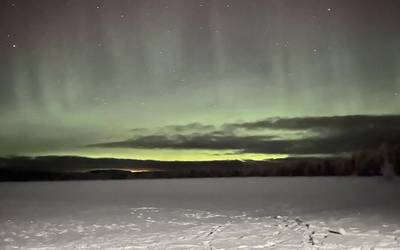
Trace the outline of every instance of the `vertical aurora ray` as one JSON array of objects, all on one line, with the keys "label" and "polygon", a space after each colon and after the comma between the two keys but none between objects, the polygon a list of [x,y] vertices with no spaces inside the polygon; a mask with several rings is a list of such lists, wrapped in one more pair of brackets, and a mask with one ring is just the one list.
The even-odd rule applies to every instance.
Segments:
[{"label": "vertical aurora ray", "polygon": [[[19,0],[0,3],[0,127],[0,154],[75,153],[81,155],[94,155],[93,149],[88,150],[83,145],[132,137],[132,128],[151,128],[195,122],[218,125],[239,120],[258,120],[274,116],[289,117],[365,114],[398,114],[400,105],[400,24],[398,1],[300,1],[180,1],[86,1],[68,0],[35,2]],[[150,149],[143,154],[149,157],[159,158],[160,151]],[[109,156],[119,155],[116,149],[110,149]],[[170,158],[184,151],[177,151],[165,157]],[[132,158],[140,151],[132,151]]]}]

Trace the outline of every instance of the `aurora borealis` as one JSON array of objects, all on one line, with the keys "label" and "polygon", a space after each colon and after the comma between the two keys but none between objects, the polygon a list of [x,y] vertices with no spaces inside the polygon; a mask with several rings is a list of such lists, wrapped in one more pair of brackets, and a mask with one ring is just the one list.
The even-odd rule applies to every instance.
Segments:
[{"label": "aurora borealis", "polygon": [[212,1],[198,0],[95,0],[80,1],[76,0],[4,0],[0,5],[0,155],[74,155],[94,157],[102,156],[120,158],[170,160],[261,159],[303,154],[325,154],[338,153],[375,146],[381,142],[400,143],[400,2],[396,0],[331,0],[216,0]]}]

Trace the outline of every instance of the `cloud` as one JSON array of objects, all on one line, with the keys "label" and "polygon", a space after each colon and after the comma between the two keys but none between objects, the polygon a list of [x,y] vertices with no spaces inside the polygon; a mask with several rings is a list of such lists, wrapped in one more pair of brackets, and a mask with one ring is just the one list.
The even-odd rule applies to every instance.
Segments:
[{"label": "cloud", "polygon": [[207,131],[211,131],[215,130],[215,126],[211,125],[207,125],[199,123],[189,123],[191,124],[181,125],[172,125],[163,127],[162,129],[165,130],[172,132],[182,133],[185,132],[199,132],[203,131],[203,132]]},{"label": "cloud", "polygon": [[235,150],[245,153],[290,154],[332,154],[360,150],[377,147],[383,143],[400,144],[400,115],[372,116],[358,115],[353,116],[311,117],[285,118],[271,118],[254,122],[232,123],[224,124],[218,127],[196,123],[185,125],[169,126],[159,129],[152,134],[143,134],[130,139],[89,145],[89,147],[98,147],[113,148],[117,147],[126,148],[161,149],[199,149],[222,150]]},{"label": "cloud", "polygon": [[315,117],[280,118],[271,118],[254,122],[241,123],[229,124],[233,127],[244,128],[249,130],[260,129],[267,129],[265,128],[274,129],[301,130],[324,130],[343,131],[361,128],[370,128],[379,127],[396,128],[400,123],[400,116],[398,115],[375,116],[365,115],[353,115],[351,116],[337,116]]}]

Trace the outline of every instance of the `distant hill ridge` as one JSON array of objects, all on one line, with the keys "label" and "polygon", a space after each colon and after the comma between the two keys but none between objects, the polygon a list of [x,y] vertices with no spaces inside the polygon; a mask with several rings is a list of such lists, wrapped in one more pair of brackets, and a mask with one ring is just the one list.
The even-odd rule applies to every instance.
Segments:
[{"label": "distant hill ridge", "polygon": [[189,161],[185,162],[179,161],[161,161],[102,158],[98,159],[72,156],[15,157],[6,157],[0,158],[0,181],[23,181],[46,180],[81,180],[114,179],[157,178],[177,178],[255,176],[376,176],[383,175],[387,176],[400,175],[400,145],[387,145],[383,144],[379,149],[356,152],[348,156],[325,157],[294,157],[276,160],[252,161]]}]

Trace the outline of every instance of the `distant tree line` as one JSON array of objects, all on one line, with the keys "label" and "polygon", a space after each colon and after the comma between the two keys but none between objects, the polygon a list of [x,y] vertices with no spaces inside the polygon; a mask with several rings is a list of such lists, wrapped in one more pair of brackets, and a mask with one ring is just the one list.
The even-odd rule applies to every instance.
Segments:
[{"label": "distant tree line", "polygon": [[[104,159],[98,159],[78,157],[59,156],[37,157],[10,157],[0,158],[0,181],[63,180],[93,180],[116,179],[159,178],[184,178],[207,177],[285,176],[363,176],[400,175],[400,145],[382,145],[379,149],[359,151],[349,155],[330,157],[302,157],[260,161],[189,161],[185,162],[175,161],[154,161],[114,159],[110,158]],[[145,170],[145,172],[137,172],[133,170]]]}]

